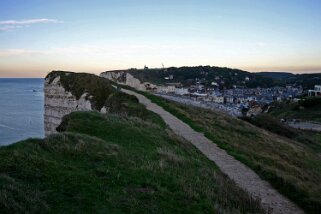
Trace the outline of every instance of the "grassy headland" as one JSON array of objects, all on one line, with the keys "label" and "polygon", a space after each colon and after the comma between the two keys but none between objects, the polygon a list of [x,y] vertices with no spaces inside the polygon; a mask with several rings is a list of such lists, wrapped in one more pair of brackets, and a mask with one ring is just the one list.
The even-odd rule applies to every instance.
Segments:
[{"label": "grassy headland", "polygon": [[318,213],[321,208],[321,188],[320,184],[321,172],[321,155],[319,150],[316,150],[310,145],[272,133],[252,125],[244,121],[216,112],[200,108],[192,107],[180,104],[146,93],[140,92],[162,107],[176,116],[188,124],[194,129],[203,133],[210,139],[224,149],[230,154],[247,165],[260,175],[264,179],[270,182],[275,188],[298,204],[309,213]]},{"label": "grassy headland", "polygon": [[88,92],[96,104],[98,110],[103,104],[108,110],[108,114],[101,114],[97,112],[75,112],[65,117],[58,128],[59,134],[52,135],[44,139],[30,139],[13,144],[9,146],[0,147],[0,207],[1,213],[264,213],[259,203],[251,198],[248,194],[239,188],[228,178],[220,172],[216,165],[199,152],[189,143],[173,134],[166,126],[159,116],[147,110],[135,97],[124,94],[111,87],[110,83],[94,75],[59,72],[54,72],[49,77],[53,80],[56,75],[60,75],[62,83],[67,90],[79,97],[81,93]]},{"label": "grassy headland", "polygon": [[250,199],[250,197],[219,171],[215,165],[196,150],[192,145],[177,137],[170,131],[156,124],[134,117],[126,117],[114,114],[104,115],[92,112],[76,112],[66,117],[66,121],[59,127],[66,132],[57,135],[53,135],[43,140],[37,139],[26,140],[0,149],[1,160],[0,165],[0,207],[3,213],[19,213],[23,212],[38,213],[107,213],[214,213],[258,213],[262,212],[258,203]]}]

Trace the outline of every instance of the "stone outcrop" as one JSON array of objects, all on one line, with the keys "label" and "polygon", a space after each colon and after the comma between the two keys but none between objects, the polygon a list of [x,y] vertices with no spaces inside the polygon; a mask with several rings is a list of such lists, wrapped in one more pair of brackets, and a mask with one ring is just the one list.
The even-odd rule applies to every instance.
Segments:
[{"label": "stone outcrop", "polygon": [[44,89],[45,95],[45,103],[44,124],[46,137],[51,134],[56,133],[56,129],[60,124],[62,120],[63,116],[75,111],[84,111],[93,110],[92,105],[90,101],[86,99],[88,94],[84,93],[78,100],[71,92],[66,91],[62,85],[60,81],[60,76],[57,76],[52,82],[49,77],[45,81]]},{"label": "stone outcrop", "polygon": [[151,86],[150,85],[149,83],[145,83],[136,78],[131,74],[129,72],[123,71],[108,71],[100,74],[100,76],[110,80],[118,83],[121,84],[127,85],[134,88],[142,91],[146,91],[147,87]]}]

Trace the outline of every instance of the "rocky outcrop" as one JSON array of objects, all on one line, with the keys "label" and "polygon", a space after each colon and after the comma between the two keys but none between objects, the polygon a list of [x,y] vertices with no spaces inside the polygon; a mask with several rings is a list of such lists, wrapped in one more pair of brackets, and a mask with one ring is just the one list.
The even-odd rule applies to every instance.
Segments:
[{"label": "rocky outcrop", "polygon": [[60,125],[64,116],[76,111],[97,111],[106,114],[112,108],[107,104],[111,96],[118,91],[112,88],[112,86],[109,80],[97,76],[93,74],[68,72],[64,71],[53,71],[48,74],[45,80],[44,90],[45,92],[45,111],[44,118],[45,132],[46,136],[56,132],[56,128]]},{"label": "rocky outcrop", "polygon": [[125,71],[108,71],[100,74],[100,76],[107,79],[118,83],[121,84],[127,85],[134,88],[142,91],[146,91],[147,87],[151,86],[150,85],[149,83],[144,83],[139,80],[129,73]]},{"label": "rocky outcrop", "polygon": [[87,100],[88,94],[84,93],[78,100],[71,92],[66,91],[62,85],[60,81],[60,76],[58,76],[52,80],[50,78],[46,78],[44,87],[45,97],[45,107],[44,120],[45,132],[46,136],[51,134],[56,133],[56,129],[60,124],[64,116],[72,112],[77,111],[84,111],[93,110],[91,102]]}]

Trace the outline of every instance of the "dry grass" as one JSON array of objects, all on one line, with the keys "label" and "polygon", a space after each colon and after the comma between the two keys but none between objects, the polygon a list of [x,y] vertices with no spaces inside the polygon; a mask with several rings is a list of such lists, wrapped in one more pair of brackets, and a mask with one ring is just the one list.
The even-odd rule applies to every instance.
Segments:
[{"label": "dry grass", "polygon": [[163,160],[167,162],[169,162],[175,164],[179,164],[184,162],[184,159],[178,155],[176,154],[175,153],[175,152],[170,149],[165,147],[160,147],[162,148],[157,148],[157,152],[161,157],[162,162]]}]

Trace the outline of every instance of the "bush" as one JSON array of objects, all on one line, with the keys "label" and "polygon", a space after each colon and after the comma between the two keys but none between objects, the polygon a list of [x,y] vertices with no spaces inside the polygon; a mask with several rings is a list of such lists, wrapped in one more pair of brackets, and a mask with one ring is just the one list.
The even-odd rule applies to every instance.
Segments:
[{"label": "bush", "polygon": [[313,98],[309,98],[301,101],[300,104],[302,106],[306,108],[310,108],[314,107],[318,105],[321,105],[321,98],[317,97]]},{"label": "bush", "polygon": [[281,124],[278,120],[271,116],[266,114],[261,114],[256,117],[252,118],[244,117],[242,119],[256,126],[264,129],[276,134],[292,139],[296,137],[297,137],[298,134],[290,128]]}]

